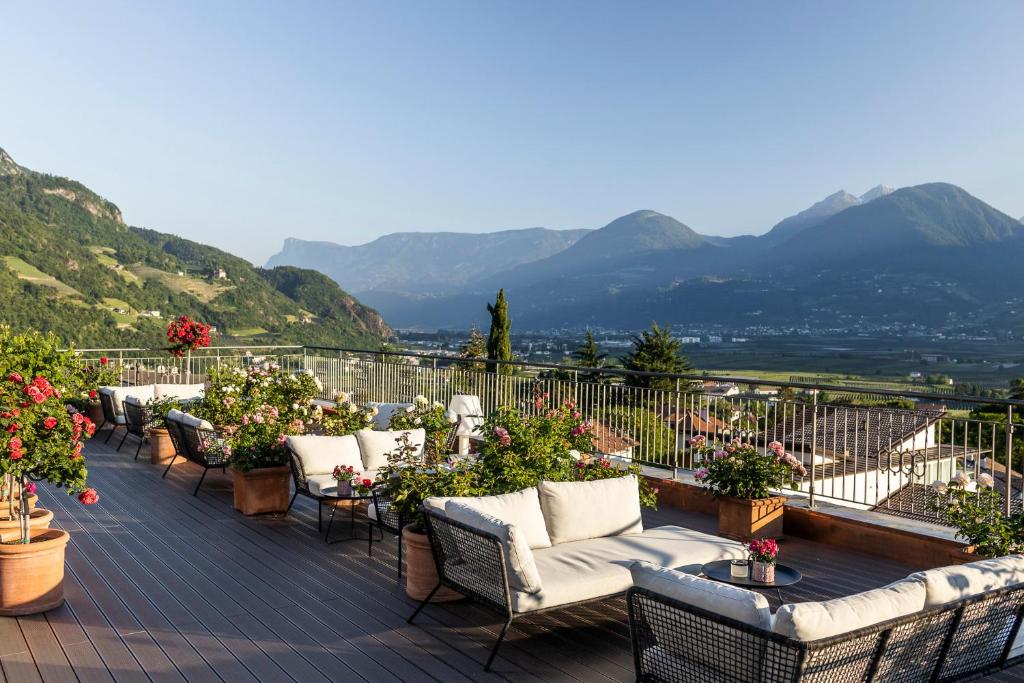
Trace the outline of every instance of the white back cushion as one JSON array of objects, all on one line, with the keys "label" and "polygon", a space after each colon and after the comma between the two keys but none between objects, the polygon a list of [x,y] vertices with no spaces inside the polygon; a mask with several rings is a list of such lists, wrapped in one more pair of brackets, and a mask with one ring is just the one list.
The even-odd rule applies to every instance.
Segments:
[{"label": "white back cushion", "polygon": [[511,589],[533,594],[541,591],[541,578],[537,569],[532,552],[524,536],[515,525],[507,524],[495,517],[458,501],[449,501],[444,508],[448,518],[496,536],[502,544],[509,585]]},{"label": "white back cushion", "polygon": [[942,605],[993,590],[1024,583],[1024,555],[1012,555],[1003,557],[979,561],[962,565],[944,567],[911,574],[906,580],[922,580],[926,588],[926,607]]},{"label": "white back cushion", "polygon": [[763,629],[771,629],[771,611],[768,601],[761,593],[702,578],[642,561],[632,563],[630,567],[634,585],[693,606]]},{"label": "white back cushion", "polygon": [[379,430],[387,430],[389,426],[392,415],[396,412],[413,406],[413,403],[396,403],[368,402],[364,405],[367,409],[376,408],[378,412],[373,418],[374,429]]},{"label": "white back cushion", "polygon": [[189,399],[203,396],[205,392],[205,388],[204,384],[198,383],[196,384],[158,384],[154,385],[154,397],[157,399],[168,398]]},{"label": "white back cushion", "polygon": [[639,482],[633,474],[611,479],[586,482],[541,482],[538,486],[540,502],[551,543],[555,545],[566,542],[626,534],[638,534],[643,532],[639,495]]},{"label": "white back cushion", "polygon": [[181,413],[181,417],[177,419],[182,423],[194,427],[207,430],[213,430],[214,428],[212,424],[206,420],[197,417],[187,413]]},{"label": "white back cushion", "polygon": [[477,497],[459,498],[458,502],[494,517],[507,524],[514,525],[519,533],[523,536],[531,549],[546,548],[552,545],[546,526],[536,487],[532,487],[514,493]]},{"label": "white back cushion", "polygon": [[350,466],[360,472],[364,469],[357,440],[353,435],[337,436],[309,435],[287,436],[287,445],[296,456],[301,460],[304,473],[308,476],[313,475],[331,475],[336,466]]},{"label": "white back cushion", "polygon": [[774,632],[802,641],[811,641],[844,633],[917,612],[925,607],[925,584],[920,581],[904,581],[892,585],[841,598],[826,601],[782,605],[775,615]]},{"label": "white back cushion", "polygon": [[143,404],[147,403],[154,398],[154,385],[151,384],[147,385],[139,385],[133,386],[115,387],[112,392],[115,411],[117,415],[123,415],[123,402],[127,397],[132,396],[139,398]]},{"label": "white back cushion", "polygon": [[425,441],[425,430],[421,428],[416,430],[377,431],[366,429],[356,432],[355,436],[358,442],[362,460],[362,466],[367,469],[381,469],[388,465],[387,454],[396,451],[399,447],[398,441],[403,433],[408,434],[410,443],[417,448],[417,457],[422,457]]}]

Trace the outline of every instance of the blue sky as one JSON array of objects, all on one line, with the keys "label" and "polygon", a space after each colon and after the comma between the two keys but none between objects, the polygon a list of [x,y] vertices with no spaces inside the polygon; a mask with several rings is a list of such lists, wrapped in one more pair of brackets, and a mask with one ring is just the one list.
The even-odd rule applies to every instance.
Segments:
[{"label": "blue sky", "polygon": [[952,182],[1017,218],[1024,215],[1024,63],[1021,53],[1024,1],[982,2],[621,2],[342,2],[4,3],[0,8],[0,144],[25,166],[77,178],[121,206],[127,221],[211,243],[261,263],[289,236],[354,244],[400,230],[486,231],[539,225],[558,228],[596,227],[643,207],[667,213],[700,231],[715,234],[757,233],[841,187],[858,194],[879,183],[902,186],[938,180]]}]

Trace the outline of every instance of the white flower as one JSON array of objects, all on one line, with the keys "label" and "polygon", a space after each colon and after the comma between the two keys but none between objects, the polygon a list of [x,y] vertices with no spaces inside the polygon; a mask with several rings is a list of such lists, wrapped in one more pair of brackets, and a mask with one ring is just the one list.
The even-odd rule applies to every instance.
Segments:
[{"label": "white flower", "polygon": [[340,404],[341,403],[347,403],[349,400],[349,395],[344,392],[339,392],[336,397],[336,402]]},{"label": "white flower", "polygon": [[353,414],[357,412],[358,410],[357,406],[354,404],[348,404],[348,411]]},{"label": "white flower", "polygon": [[414,424],[419,425],[423,422],[422,421],[421,418],[417,417],[414,420]]},{"label": "white flower", "polygon": [[576,450],[577,449],[572,449],[568,451],[568,455],[574,460],[579,460],[581,456],[581,455],[580,451]]},{"label": "white flower", "polygon": [[433,406],[436,409],[443,409],[445,405],[438,401],[434,401]]},{"label": "white flower", "polygon": [[958,471],[954,477],[954,481],[958,484],[965,487],[971,481],[967,473],[963,471]]},{"label": "white flower", "polygon": [[936,480],[931,485],[933,490],[939,495],[943,495],[947,492],[948,488],[947,483],[941,480]]},{"label": "white flower", "polygon": [[982,487],[986,488],[990,488],[994,486],[994,479],[989,473],[983,473],[978,476],[977,480],[977,484]]},{"label": "white flower", "polygon": [[373,416],[377,416],[379,413],[379,409],[375,406],[374,406],[370,408],[369,413]]},{"label": "white flower", "polygon": [[409,406],[405,408],[405,412],[409,413],[413,413],[415,410],[414,406]]},{"label": "white flower", "polygon": [[292,404],[292,409],[296,411],[298,411],[300,407],[297,402]]},{"label": "white flower", "polygon": [[425,396],[421,395],[417,395],[414,399],[414,403],[417,405],[421,405],[425,406],[429,404],[429,400]]}]

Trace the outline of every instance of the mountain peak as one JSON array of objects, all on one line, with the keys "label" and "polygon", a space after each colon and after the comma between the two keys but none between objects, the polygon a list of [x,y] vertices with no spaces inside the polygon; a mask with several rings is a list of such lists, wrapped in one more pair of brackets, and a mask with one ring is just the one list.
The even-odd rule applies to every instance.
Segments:
[{"label": "mountain peak", "polygon": [[20,175],[24,171],[3,148],[0,148],[0,176],[5,175]]},{"label": "mountain peak", "polygon": [[889,194],[890,194],[896,190],[891,186],[879,184],[869,190],[860,196],[859,199],[860,203],[866,203]]}]

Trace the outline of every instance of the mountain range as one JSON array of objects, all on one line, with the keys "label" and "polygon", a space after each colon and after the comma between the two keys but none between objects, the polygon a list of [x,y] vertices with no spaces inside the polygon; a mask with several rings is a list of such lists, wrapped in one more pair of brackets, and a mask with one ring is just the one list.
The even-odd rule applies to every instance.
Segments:
[{"label": "mountain range", "polygon": [[154,230],[126,225],[117,206],[74,180],[36,172],[19,165],[7,152],[0,148],[0,323],[51,330],[78,346],[144,346],[155,348],[166,344],[165,331],[168,319],[185,313],[216,326],[221,343],[241,342],[266,344],[307,343],[342,345],[375,344],[392,332],[380,315],[342,290],[333,280],[314,270],[291,267],[261,269],[225,251]]},{"label": "mountain range", "polygon": [[[882,184],[859,196],[839,191],[771,227],[764,235],[727,238],[703,235],[671,217],[649,210],[636,211],[595,230],[565,232],[562,244],[552,237],[563,231],[517,231],[517,258],[505,261],[499,251],[471,264],[467,256],[448,282],[442,260],[457,261],[465,254],[451,254],[458,240],[477,255],[490,240],[489,235],[417,234],[415,259],[397,250],[379,250],[372,261],[333,270],[335,278],[399,327],[462,328],[487,322],[484,306],[498,288],[506,288],[517,326],[527,329],[594,326],[634,328],[657,320],[668,323],[700,322],[742,326],[847,326],[856,320],[866,324],[979,325],[1020,326],[1016,310],[1024,306],[1024,285],[1018,276],[1024,258],[1024,225],[954,185],[933,183],[895,190]],[[285,250],[270,262],[316,267],[311,261],[295,258],[304,242],[289,239]],[[350,254],[396,238],[412,239],[404,235],[383,237],[363,247],[338,247]],[[362,274],[375,268],[391,274],[387,281]],[[507,230],[499,239],[513,241]]]}]

